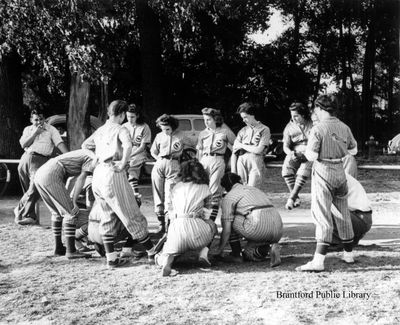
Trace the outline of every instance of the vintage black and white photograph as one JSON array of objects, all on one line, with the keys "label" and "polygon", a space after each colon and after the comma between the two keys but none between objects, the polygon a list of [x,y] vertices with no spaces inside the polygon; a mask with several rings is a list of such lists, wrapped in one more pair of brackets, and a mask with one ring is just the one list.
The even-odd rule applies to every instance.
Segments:
[{"label": "vintage black and white photograph", "polygon": [[400,0],[4,0],[0,1],[0,266],[0,324],[40,325],[61,324],[281,324],[380,324],[400,324]]}]

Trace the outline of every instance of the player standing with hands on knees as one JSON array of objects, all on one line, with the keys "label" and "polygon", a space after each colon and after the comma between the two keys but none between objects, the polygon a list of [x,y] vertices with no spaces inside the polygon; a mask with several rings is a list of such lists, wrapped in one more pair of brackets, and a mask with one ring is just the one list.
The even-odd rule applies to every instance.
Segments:
[{"label": "player standing with hands on knees", "polygon": [[285,207],[290,210],[300,205],[299,193],[306,181],[310,177],[312,165],[312,162],[300,160],[300,156],[304,155],[308,139],[309,133],[312,127],[312,123],[308,109],[305,105],[299,102],[293,102],[289,108],[291,116],[291,120],[284,129],[283,136],[283,149],[286,155],[282,168],[282,176],[284,179],[290,192],[290,195]]},{"label": "player standing with hands on knees", "polygon": [[246,126],[239,131],[233,146],[233,152],[231,160],[231,171],[238,174],[241,178],[244,184],[260,188],[261,186],[264,168],[264,155],[269,145],[270,137],[270,129],[260,122],[256,120],[256,114],[257,106],[250,102],[245,102],[239,106],[237,112],[241,117]]},{"label": "player standing with hands on knees", "polygon": [[98,164],[93,173],[92,187],[97,202],[100,206],[101,219],[100,224],[100,235],[102,236],[106,253],[107,263],[108,267],[113,268],[121,266],[127,263],[127,259],[119,258],[117,254],[114,250],[115,234],[115,229],[118,217],[130,234],[133,241],[142,244],[148,252],[153,246],[148,234],[147,221],[141,212],[136,201],[131,187],[128,182],[126,175],[126,171],[132,149],[132,145],[128,130],[122,126],[128,106],[126,102],[121,100],[115,100],[108,106],[108,119],[104,125],[97,130],[82,144],[82,148],[90,149],[94,147],[96,156],[98,160]]},{"label": "player standing with hands on knees", "polygon": [[222,127],[223,119],[220,111],[212,108],[204,108],[202,111],[206,127],[207,128],[200,132],[197,145],[198,156],[201,163],[208,174],[210,179],[209,186],[213,197],[212,200],[212,210],[210,218],[214,221],[216,219],[222,194],[222,189],[220,184],[221,179],[225,172],[225,162],[224,158],[226,150],[229,144],[233,145],[235,140],[235,136],[231,130]]},{"label": "player standing with hands on knees", "polygon": [[[296,267],[297,271],[319,272],[324,270],[324,262],[329,246],[332,242],[334,224],[344,248],[343,259],[346,263],[355,263],[352,252],[354,235],[347,200],[348,188],[342,160],[348,153],[355,154],[357,146],[356,142],[349,127],[334,116],[336,105],[334,98],[328,95],[321,95],[316,99],[314,112],[319,121],[311,130],[305,153],[307,160],[313,162],[311,189],[311,212],[316,225],[316,234],[317,244],[313,260],[302,266]],[[338,214],[331,214],[331,208],[333,204],[338,211]]]}]

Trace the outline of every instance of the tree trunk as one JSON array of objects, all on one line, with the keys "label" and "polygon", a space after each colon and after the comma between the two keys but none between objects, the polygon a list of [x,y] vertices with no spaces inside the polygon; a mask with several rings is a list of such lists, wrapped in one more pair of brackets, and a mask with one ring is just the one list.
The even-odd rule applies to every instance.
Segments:
[{"label": "tree trunk", "polygon": [[149,125],[152,130],[153,134],[157,131],[154,122],[158,116],[167,111],[164,101],[163,90],[163,77],[161,55],[161,47],[160,26],[159,17],[148,4],[147,0],[135,0],[136,8],[136,12],[140,38],[141,65],[142,79],[143,107],[144,113],[147,121],[150,121]]},{"label": "tree trunk", "polygon": [[83,141],[89,136],[90,130],[90,113],[88,109],[90,86],[88,82],[82,80],[79,73],[73,73],[71,76],[70,97],[69,102],[68,125],[68,134],[69,150],[75,150],[80,148]]},{"label": "tree trunk", "polygon": [[368,33],[365,50],[363,69],[362,94],[362,107],[361,122],[360,124],[361,128],[360,132],[362,143],[365,143],[370,132],[369,127],[370,123],[369,119],[372,115],[372,97],[373,97],[371,84],[372,78],[372,70],[374,69],[375,53],[375,26],[376,14],[375,3],[372,3],[371,16],[368,28]]},{"label": "tree trunk", "polygon": [[317,76],[315,84],[314,93],[312,103],[312,108],[314,108],[314,103],[317,97],[318,97],[320,84],[322,73],[322,62],[324,49],[324,45],[322,44],[321,44],[317,60]]},{"label": "tree trunk", "polygon": [[106,121],[108,115],[107,114],[107,110],[109,102],[108,95],[108,83],[109,79],[107,76],[103,76],[101,81],[102,81],[100,86],[101,88],[101,101],[99,110],[98,117],[103,123]]},{"label": "tree trunk", "polygon": [[22,132],[22,120],[23,112],[22,108],[23,100],[21,76],[21,70],[20,57],[15,53],[5,56],[3,56],[0,62],[0,120],[2,121],[2,125],[0,128],[0,156],[9,159],[15,159],[20,157],[22,153],[22,149],[19,143],[19,139]]}]

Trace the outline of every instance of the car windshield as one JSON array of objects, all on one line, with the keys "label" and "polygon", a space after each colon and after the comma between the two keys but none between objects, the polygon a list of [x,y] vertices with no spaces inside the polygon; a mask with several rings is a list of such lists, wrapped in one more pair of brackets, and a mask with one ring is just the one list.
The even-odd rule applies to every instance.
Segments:
[{"label": "car windshield", "polygon": [[194,130],[199,131],[201,131],[205,129],[205,127],[204,120],[202,119],[195,119],[193,120],[194,126]]},{"label": "car windshield", "polygon": [[180,118],[179,123],[178,129],[182,131],[191,131],[191,124],[189,119],[181,119]]}]

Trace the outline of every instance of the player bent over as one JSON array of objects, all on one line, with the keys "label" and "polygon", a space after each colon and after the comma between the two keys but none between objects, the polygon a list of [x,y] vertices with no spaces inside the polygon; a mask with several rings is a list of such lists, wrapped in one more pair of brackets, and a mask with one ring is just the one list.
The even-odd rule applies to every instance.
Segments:
[{"label": "player bent over", "polygon": [[290,210],[300,205],[299,193],[311,173],[312,163],[308,161],[301,161],[299,155],[304,154],[308,139],[309,133],[312,127],[312,123],[308,109],[305,105],[299,102],[293,102],[289,108],[291,116],[291,120],[284,129],[283,136],[283,149],[286,155],[282,168],[282,176],[284,179],[290,192],[290,195],[285,207]]},{"label": "player bent over", "polygon": [[[356,148],[356,142],[349,127],[333,115],[336,109],[336,104],[330,95],[321,95],[316,99],[314,111],[319,121],[311,130],[305,154],[308,161],[313,161],[311,189],[311,212],[316,225],[316,234],[317,244],[313,260],[295,269],[299,271],[319,272],[324,270],[324,262],[329,246],[332,242],[334,224],[337,228],[338,235],[344,246],[343,260],[349,263],[354,262],[352,250],[352,244],[354,235],[347,202],[348,188],[342,160],[347,153],[355,154]],[[340,213],[336,215],[330,212],[333,204]]]},{"label": "player bent over", "polygon": [[124,225],[131,235],[133,240],[137,240],[148,250],[152,249],[153,245],[148,235],[147,225],[147,221],[139,209],[137,202],[134,198],[134,194],[126,176],[126,168],[128,164],[132,148],[131,140],[127,129],[121,125],[124,120],[128,106],[125,101],[115,100],[109,105],[108,110],[109,118],[104,125],[95,131],[82,145],[83,148],[88,148],[95,147],[95,153],[98,160],[98,164],[93,174],[92,188],[97,202],[100,204],[101,212],[100,233],[103,239],[105,248],[108,267],[112,268],[121,266],[127,263],[127,259],[119,258],[116,252],[114,251],[115,233],[114,229],[119,219]]},{"label": "player bent over", "polygon": [[[217,231],[216,225],[213,220],[209,219],[209,214],[205,212],[204,208],[208,209],[211,208],[211,203],[212,195],[208,186],[209,181],[208,176],[201,163],[195,160],[182,163],[180,175],[180,181],[173,187],[171,195],[171,205],[169,213],[170,223],[165,244],[161,253],[157,255],[155,259],[157,264],[162,267],[162,275],[166,276],[170,275],[172,266],[175,256],[182,254],[190,250],[204,249],[212,240]],[[210,265],[207,257],[200,254],[199,259],[200,262]]]},{"label": "player bent over", "polygon": [[[264,192],[254,187],[243,185],[239,175],[232,173],[226,173],[221,180],[221,184],[227,192],[222,201],[222,231],[221,238],[218,249],[216,253],[225,261],[242,262],[240,237],[244,237],[249,242],[243,253],[245,259],[253,261],[261,261],[265,259],[269,253],[271,266],[274,267],[281,263],[280,254],[280,248],[278,243],[282,236],[283,225],[281,217],[278,211],[273,206]],[[225,245],[229,242],[232,250],[231,254],[227,256],[222,256]]]},{"label": "player bent over", "polygon": [[[76,224],[80,211],[77,203],[78,197],[84,185],[86,177],[93,172],[95,156],[92,151],[80,149],[66,153],[51,159],[39,168],[35,175],[34,182],[37,189],[43,200],[51,212],[52,228],[55,239],[55,255],[65,255],[69,259],[88,257],[88,255],[76,251],[75,242],[75,236]],[[75,184],[73,197],[71,200],[69,192],[66,187],[66,181],[68,177],[73,177],[78,176]],[[66,248],[63,246],[61,237],[62,227],[64,228],[66,243]]]}]

